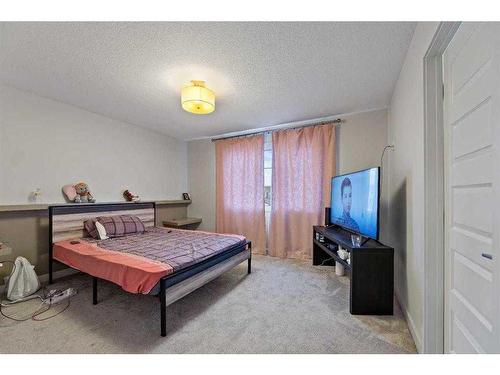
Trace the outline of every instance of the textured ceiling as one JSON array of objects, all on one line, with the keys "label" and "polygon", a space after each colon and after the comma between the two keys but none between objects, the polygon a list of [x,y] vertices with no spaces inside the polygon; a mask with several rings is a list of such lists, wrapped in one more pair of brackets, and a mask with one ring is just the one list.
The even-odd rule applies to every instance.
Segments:
[{"label": "textured ceiling", "polygon": [[[387,106],[413,32],[415,24],[391,22],[373,23],[214,23],[178,23],[172,22],[150,23],[2,23],[0,46],[0,77],[3,83],[116,119],[157,130],[181,139],[190,139],[302,120]],[[192,79],[203,80],[216,92],[216,111],[209,115],[195,115],[182,111],[180,104],[180,89]]]}]

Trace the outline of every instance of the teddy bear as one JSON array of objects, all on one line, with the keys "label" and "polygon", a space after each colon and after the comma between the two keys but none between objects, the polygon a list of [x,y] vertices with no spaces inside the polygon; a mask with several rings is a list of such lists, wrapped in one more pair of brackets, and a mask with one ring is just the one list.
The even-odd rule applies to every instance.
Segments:
[{"label": "teddy bear", "polygon": [[74,200],[75,203],[93,203],[96,201],[95,199],[90,192],[87,184],[83,182],[80,182],[74,185],[74,186],[76,193]]}]

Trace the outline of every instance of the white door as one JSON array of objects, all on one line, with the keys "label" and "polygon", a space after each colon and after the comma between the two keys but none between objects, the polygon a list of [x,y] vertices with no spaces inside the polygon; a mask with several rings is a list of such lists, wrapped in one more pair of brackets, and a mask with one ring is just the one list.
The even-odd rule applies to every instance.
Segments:
[{"label": "white door", "polygon": [[443,56],[443,68],[445,96],[444,118],[445,160],[445,328],[444,336],[445,352],[458,353],[500,353],[500,311],[499,306],[500,284],[499,280],[500,184],[500,102],[499,98],[500,78],[500,23],[464,23],[460,27]]}]

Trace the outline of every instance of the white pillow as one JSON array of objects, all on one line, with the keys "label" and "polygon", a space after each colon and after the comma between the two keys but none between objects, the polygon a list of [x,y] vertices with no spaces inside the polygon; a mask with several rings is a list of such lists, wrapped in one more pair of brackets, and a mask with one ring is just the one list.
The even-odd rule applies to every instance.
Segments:
[{"label": "white pillow", "polygon": [[96,220],[95,224],[99,237],[102,240],[108,239],[109,237],[107,235],[105,227],[99,222],[97,221]]}]

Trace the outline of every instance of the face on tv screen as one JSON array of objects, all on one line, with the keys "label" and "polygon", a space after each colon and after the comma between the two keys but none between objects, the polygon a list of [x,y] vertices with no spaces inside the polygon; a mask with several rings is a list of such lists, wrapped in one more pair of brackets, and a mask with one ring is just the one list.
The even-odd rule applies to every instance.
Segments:
[{"label": "face on tv screen", "polygon": [[331,222],[338,225],[371,238],[377,238],[378,232],[378,210],[379,168],[370,169],[332,178],[331,201]]}]

